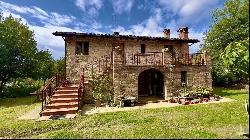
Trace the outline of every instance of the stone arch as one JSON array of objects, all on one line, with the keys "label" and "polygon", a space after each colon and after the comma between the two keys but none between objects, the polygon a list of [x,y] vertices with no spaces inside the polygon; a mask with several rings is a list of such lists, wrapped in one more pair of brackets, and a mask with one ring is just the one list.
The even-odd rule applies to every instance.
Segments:
[{"label": "stone arch", "polygon": [[145,69],[138,74],[138,97],[143,96],[155,96],[164,97],[164,73],[159,69],[153,68],[149,68],[151,69]]}]

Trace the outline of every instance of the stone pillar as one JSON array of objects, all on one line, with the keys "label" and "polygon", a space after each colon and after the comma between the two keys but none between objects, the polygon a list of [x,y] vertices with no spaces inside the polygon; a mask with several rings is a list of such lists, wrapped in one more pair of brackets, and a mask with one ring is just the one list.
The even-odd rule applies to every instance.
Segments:
[{"label": "stone pillar", "polygon": [[114,94],[114,101],[117,105],[118,101],[117,103],[117,97],[121,94],[120,89],[120,85],[122,70],[122,66],[124,65],[123,61],[124,62],[123,58],[124,56],[123,57],[124,49],[124,45],[122,44],[113,44],[112,58],[113,62],[112,61],[113,65],[113,78]]}]

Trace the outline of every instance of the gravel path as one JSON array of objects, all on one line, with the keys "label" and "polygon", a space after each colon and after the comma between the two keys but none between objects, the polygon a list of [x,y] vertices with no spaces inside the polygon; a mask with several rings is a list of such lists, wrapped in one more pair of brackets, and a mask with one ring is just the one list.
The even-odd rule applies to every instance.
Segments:
[{"label": "gravel path", "polygon": [[[159,103],[148,103],[144,105],[137,105],[133,107],[125,107],[121,108],[115,107],[96,107],[92,104],[85,104],[82,109],[81,114],[85,115],[89,115],[97,113],[113,112],[120,111],[124,111],[140,109],[156,108],[165,107],[169,107],[182,106],[181,104],[175,103],[161,102],[157,102]],[[20,120],[36,120],[40,117],[39,114],[41,110],[41,107],[39,106],[34,109],[26,113],[18,118]],[[233,101],[235,100],[228,98],[224,98],[224,97],[218,101],[212,101],[200,103],[199,104],[219,103],[224,102],[228,102]],[[197,104],[189,104],[192,105],[199,105]]]},{"label": "gravel path", "polygon": [[[116,107],[95,107],[95,106],[91,104],[87,104],[83,106],[83,109],[81,113],[84,115],[89,115],[97,113],[113,112],[120,111],[125,111],[139,109],[155,108],[166,107],[183,106],[182,104],[174,103],[163,102],[159,102],[157,103],[148,103],[144,105],[139,106],[137,105],[133,107],[124,107],[120,108]],[[233,101],[235,100],[228,98],[224,98],[224,97],[218,101],[212,101],[200,103],[198,104],[206,104],[215,103],[228,102]],[[189,104],[192,105],[199,105],[197,104]]]},{"label": "gravel path", "polygon": [[34,109],[26,113],[18,118],[20,120],[33,120],[33,119],[37,120],[40,116],[39,114],[41,110],[41,106],[39,106]]}]

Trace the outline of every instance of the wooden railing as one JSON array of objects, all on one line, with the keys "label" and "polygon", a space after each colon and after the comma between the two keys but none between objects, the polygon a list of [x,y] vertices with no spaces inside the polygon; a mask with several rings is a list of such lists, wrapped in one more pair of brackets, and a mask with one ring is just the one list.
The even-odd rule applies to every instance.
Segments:
[{"label": "wooden railing", "polygon": [[173,54],[172,57],[172,64],[183,65],[206,65],[206,61],[205,61],[206,59],[204,54],[202,53],[194,53],[192,54]]},{"label": "wooden railing", "polygon": [[144,65],[164,65],[163,54],[162,52],[148,52],[146,53],[134,53],[136,54],[130,53],[125,53],[125,64],[128,65],[141,65],[139,66]]},{"label": "wooden railing", "polygon": [[83,67],[83,71],[81,75],[80,76],[80,81],[78,87],[78,110],[79,110],[81,102],[82,102],[82,98],[84,93],[84,69]]},{"label": "wooden railing", "polygon": [[49,80],[45,86],[41,91],[42,108],[42,112],[44,110],[44,106],[47,104],[54,93],[54,92],[56,89],[56,88],[60,86],[61,82],[64,78],[65,77],[57,74],[50,79]]}]

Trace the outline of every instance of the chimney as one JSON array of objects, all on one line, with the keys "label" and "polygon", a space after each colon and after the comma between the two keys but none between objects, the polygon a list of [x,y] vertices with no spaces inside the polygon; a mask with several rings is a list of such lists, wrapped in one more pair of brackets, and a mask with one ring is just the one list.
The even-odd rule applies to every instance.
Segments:
[{"label": "chimney", "polygon": [[163,30],[164,38],[169,39],[170,39],[170,29],[165,29]]},{"label": "chimney", "polygon": [[180,27],[177,32],[179,32],[179,38],[182,39],[188,39],[188,27]]},{"label": "chimney", "polygon": [[117,36],[119,35],[119,32],[114,32],[114,35]]}]

